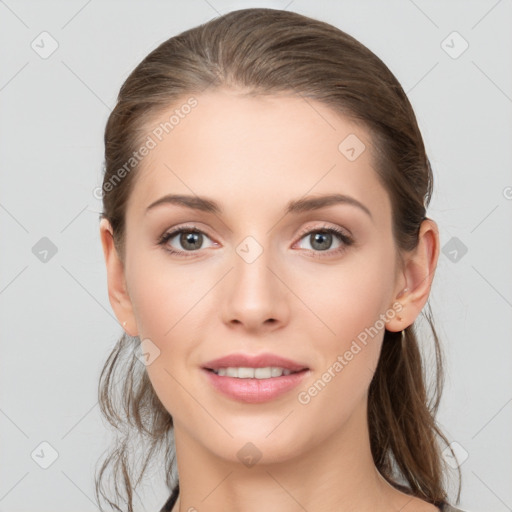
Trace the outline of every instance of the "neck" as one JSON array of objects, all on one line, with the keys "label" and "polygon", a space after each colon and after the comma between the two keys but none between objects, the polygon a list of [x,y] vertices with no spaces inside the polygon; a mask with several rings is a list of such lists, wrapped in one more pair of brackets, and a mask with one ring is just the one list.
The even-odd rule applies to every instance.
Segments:
[{"label": "neck", "polygon": [[[176,452],[180,485],[180,498],[173,511],[195,511],[220,512],[228,509],[234,512],[260,512],[263,506],[266,512],[295,512],[300,509],[310,512],[331,511],[342,512],[355,511],[379,511],[396,510],[397,503],[406,503],[405,495],[391,487],[377,471],[371,454],[366,417],[366,402],[364,402],[347,421],[343,429],[339,429],[319,445],[311,441],[308,451],[297,453],[285,460],[269,460],[246,466],[236,458],[220,458],[188,435],[179,423],[175,423]],[[247,441],[240,441],[232,451],[236,453]],[[396,501],[401,494],[403,501]]]}]

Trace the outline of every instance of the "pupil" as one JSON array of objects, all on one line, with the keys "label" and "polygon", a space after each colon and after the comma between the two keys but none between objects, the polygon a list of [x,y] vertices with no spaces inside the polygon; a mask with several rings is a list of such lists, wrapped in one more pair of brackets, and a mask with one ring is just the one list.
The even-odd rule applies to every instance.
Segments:
[{"label": "pupil", "polygon": [[188,233],[183,233],[181,236],[180,242],[184,248],[193,250],[198,248],[201,244],[201,239],[202,235],[200,233],[190,232]]},{"label": "pupil", "polygon": [[[317,233],[311,236],[313,236],[313,243],[311,244],[313,248],[320,250],[325,250],[329,248],[331,244],[332,240],[332,234],[328,233]],[[319,244],[319,246],[315,247],[315,244]]]}]

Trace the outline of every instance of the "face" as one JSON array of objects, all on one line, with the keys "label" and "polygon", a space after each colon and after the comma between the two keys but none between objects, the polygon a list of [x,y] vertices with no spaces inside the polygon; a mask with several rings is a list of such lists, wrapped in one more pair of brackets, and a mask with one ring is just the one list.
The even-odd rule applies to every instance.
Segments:
[{"label": "face", "polygon": [[[401,287],[397,265],[397,251],[392,235],[390,200],[373,167],[370,138],[366,131],[318,102],[290,96],[246,97],[235,91],[218,90],[197,96],[197,105],[152,149],[141,165],[127,207],[124,275],[133,316],[129,318],[130,329],[158,354],[146,368],[155,392],[173,418],[177,435],[221,459],[237,461],[237,451],[250,441],[260,450],[263,462],[289,459],[343,433],[361,428],[365,415],[367,391],[378,361],[386,320],[395,317],[394,300]],[[292,382],[291,388],[269,395],[228,395],[216,388],[211,373],[203,368],[209,361],[235,353],[247,355],[271,354],[292,360],[307,368],[297,377],[277,377]],[[217,208],[198,209],[173,201],[155,202],[170,194],[214,202]],[[335,195],[346,200],[314,204],[305,200]],[[174,112],[175,106],[148,128],[148,134]],[[261,380],[268,392],[274,384]]]}]

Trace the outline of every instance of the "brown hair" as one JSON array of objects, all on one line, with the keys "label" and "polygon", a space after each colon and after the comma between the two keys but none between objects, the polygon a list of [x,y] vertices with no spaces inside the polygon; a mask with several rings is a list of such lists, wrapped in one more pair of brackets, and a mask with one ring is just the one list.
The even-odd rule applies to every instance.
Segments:
[{"label": "brown hair", "polygon": [[[431,197],[433,182],[432,171],[412,107],[397,79],[378,57],[354,38],[330,24],[288,11],[260,8],[234,11],[172,37],[153,50],[132,72],[121,87],[116,105],[107,122],[105,134],[105,172],[103,184],[103,216],[110,221],[119,253],[123,256],[124,214],[137,170],[126,172],[126,163],[147,136],[151,120],[189,95],[199,95],[207,88],[228,87],[246,91],[253,95],[294,94],[318,101],[365,127],[371,135],[376,171],[391,200],[393,235],[398,248],[403,251],[412,250],[418,244],[418,233]],[[425,369],[414,323],[405,329],[404,335],[386,330],[379,361],[368,395],[368,417],[371,449],[376,467],[389,483],[398,486],[400,480],[408,485],[408,492],[435,505],[441,505],[447,496],[440,443],[449,444],[435,422],[443,385],[443,371],[441,350],[428,304],[423,313],[433,334],[435,356],[432,389],[428,389]],[[119,445],[106,458],[96,479],[96,497],[107,466],[113,465],[116,497],[122,497],[118,484],[122,476],[128,511],[132,511],[132,492],[139,483],[153,454],[164,454],[167,488],[177,487],[172,418],[156,396],[144,367],[132,354],[141,340],[123,334],[105,364],[100,377],[99,400],[102,413],[121,434]],[[150,447],[143,452],[145,462],[133,487],[130,459],[130,447],[138,446],[145,437]],[[119,508],[101,491],[112,507]],[[460,496],[460,471],[457,502]],[[123,167],[122,179],[116,179]]]}]

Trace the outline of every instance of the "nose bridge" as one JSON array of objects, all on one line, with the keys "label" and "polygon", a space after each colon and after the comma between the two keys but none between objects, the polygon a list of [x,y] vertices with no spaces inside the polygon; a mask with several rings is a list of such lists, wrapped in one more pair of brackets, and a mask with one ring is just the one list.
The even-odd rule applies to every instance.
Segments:
[{"label": "nose bridge", "polygon": [[233,254],[233,266],[224,303],[224,320],[228,322],[242,323],[249,328],[254,329],[269,323],[283,322],[287,312],[283,290],[274,274],[274,266],[278,266],[268,242],[268,237],[248,235],[235,248],[235,254]]}]

